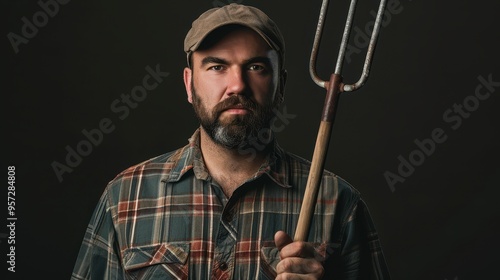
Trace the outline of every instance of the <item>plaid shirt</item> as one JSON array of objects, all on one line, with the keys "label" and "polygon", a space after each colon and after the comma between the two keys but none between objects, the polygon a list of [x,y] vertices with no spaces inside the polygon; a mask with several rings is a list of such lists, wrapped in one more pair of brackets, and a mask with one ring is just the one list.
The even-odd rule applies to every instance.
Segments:
[{"label": "plaid shirt", "polygon": [[[279,260],[279,253],[274,244],[274,234],[280,229],[292,236],[296,228],[310,165],[308,161],[284,151],[274,142],[273,151],[257,173],[236,190],[231,197],[227,198],[205,168],[199,147],[199,130],[185,147],[149,160],[127,169],[110,182],[99,201],[86,231],[71,279],[274,279],[276,275],[275,267]],[[366,206],[359,193],[344,180],[328,171],[324,171],[308,241],[316,247],[319,260],[323,261],[326,273],[324,279],[386,279],[390,278],[376,231]]]}]

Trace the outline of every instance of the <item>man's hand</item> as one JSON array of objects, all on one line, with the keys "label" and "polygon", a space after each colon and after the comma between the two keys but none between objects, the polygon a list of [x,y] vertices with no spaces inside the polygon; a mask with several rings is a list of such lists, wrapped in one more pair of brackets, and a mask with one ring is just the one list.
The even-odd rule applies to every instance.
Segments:
[{"label": "man's hand", "polygon": [[276,280],[293,279],[321,279],[324,273],[324,269],[320,262],[314,257],[318,255],[312,245],[306,242],[296,241],[295,243],[292,238],[283,231],[278,231],[274,237],[275,245],[280,251],[281,260],[276,266],[277,276]]}]

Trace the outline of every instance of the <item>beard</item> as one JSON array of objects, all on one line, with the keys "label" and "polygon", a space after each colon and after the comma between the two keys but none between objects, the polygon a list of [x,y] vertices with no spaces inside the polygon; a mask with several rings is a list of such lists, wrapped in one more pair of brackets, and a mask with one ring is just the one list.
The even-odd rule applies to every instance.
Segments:
[{"label": "beard", "polygon": [[[205,108],[197,94],[193,82],[192,85],[192,91],[193,107],[196,115],[202,127],[213,141],[217,144],[230,149],[241,148],[247,147],[252,145],[250,139],[254,139],[258,136],[260,140],[265,136],[268,140],[266,144],[270,142],[273,136],[270,128],[270,124],[275,115],[274,110],[279,104],[275,101],[270,104],[262,106],[258,104],[244,95],[233,95],[225,99],[216,105],[211,111]],[[235,106],[240,106],[248,111],[247,114],[239,115],[231,115],[221,118],[221,114],[226,110]]]}]

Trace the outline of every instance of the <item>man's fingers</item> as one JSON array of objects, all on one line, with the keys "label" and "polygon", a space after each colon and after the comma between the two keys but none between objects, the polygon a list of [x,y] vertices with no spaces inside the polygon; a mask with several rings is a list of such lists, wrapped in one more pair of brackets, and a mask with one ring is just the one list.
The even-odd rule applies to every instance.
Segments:
[{"label": "man's fingers", "polygon": [[299,241],[294,242],[292,238],[289,235],[282,231],[278,231],[275,235],[275,244],[279,251],[280,249],[280,257],[283,259],[289,257],[301,257],[305,258],[310,257],[315,257],[315,251],[313,247],[309,244],[305,242]]},{"label": "man's fingers", "polygon": [[299,241],[294,242],[292,238],[287,234],[283,231],[277,231],[274,237],[275,239],[275,244],[280,252],[280,256],[283,260],[283,258],[292,257],[315,257],[315,251],[313,247],[309,244],[305,242]]},{"label": "man's fingers", "polygon": [[318,262],[312,259],[307,259],[296,257],[292,257],[281,260],[277,265],[276,270],[277,274],[287,273],[298,274],[303,274],[322,275],[324,269],[322,265]]},{"label": "man's fingers", "polygon": [[276,246],[280,251],[280,255],[281,261],[277,264],[276,271],[278,275],[277,279],[317,279],[321,278],[324,272],[324,268],[318,260],[314,258],[316,252],[314,248],[310,243],[299,241],[294,241],[289,235],[282,231],[277,231],[274,237]]}]

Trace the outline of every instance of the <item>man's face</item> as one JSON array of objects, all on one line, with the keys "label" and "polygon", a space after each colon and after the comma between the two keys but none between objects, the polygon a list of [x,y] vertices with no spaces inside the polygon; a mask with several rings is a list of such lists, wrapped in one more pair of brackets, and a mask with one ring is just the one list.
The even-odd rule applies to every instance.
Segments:
[{"label": "man's face", "polygon": [[215,142],[228,148],[235,148],[244,144],[247,137],[251,135],[257,136],[258,133],[269,127],[269,123],[274,115],[273,109],[277,107],[281,100],[281,93],[277,93],[279,74],[278,56],[258,34],[246,28],[239,28],[228,33],[220,40],[211,47],[194,52],[192,56],[192,69],[185,68],[184,76],[189,102],[193,104],[194,109],[202,127]]}]

